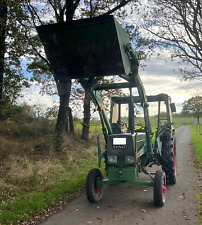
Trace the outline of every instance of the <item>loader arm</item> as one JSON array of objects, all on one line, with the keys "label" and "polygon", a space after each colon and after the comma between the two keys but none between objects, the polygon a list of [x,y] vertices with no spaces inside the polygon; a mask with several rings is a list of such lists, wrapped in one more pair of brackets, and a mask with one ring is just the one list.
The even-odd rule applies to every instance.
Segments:
[{"label": "loader arm", "polygon": [[121,76],[120,74],[120,77],[124,78],[127,82],[122,83],[102,84],[96,84],[90,79],[81,78],[79,81],[85,90],[89,95],[91,99],[97,108],[98,111],[100,116],[102,127],[102,128],[106,143],[107,143],[108,135],[109,135],[113,134],[111,125],[109,121],[106,113],[104,104],[98,90],[118,89],[121,88],[128,88],[130,89],[134,87],[137,88],[141,100],[141,104],[144,111],[145,128],[147,143],[148,143],[147,147],[147,151],[148,153],[152,153],[153,152],[152,147],[152,134],[150,121],[148,109],[149,105],[147,102],[147,98],[144,87],[141,80],[136,68],[131,75],[125,76]]},{"label": "loader arm", "polygon": [[104,104],[100,95],[98,91],[94,91],[93,88],[93,83],[95,82],[90,79],[87,79],[83,78],[79,80],[79,81],[97,108],[97,109],[99,113],[102,126],[102,130],[104,135],[105,141],[107,144],[108,135],[110,135],[113,133],[112,130],[111,126],[106,113]]}]

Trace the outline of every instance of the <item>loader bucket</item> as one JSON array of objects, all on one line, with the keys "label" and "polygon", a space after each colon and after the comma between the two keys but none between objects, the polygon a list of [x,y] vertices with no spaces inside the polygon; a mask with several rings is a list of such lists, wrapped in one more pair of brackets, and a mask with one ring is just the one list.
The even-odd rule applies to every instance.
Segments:
[{"label": "loader bucket", "polygon": [[46,54],[57,77],[83,78],[87,78],[99,76],[118,75],[126,74],[127,76],[131,71],[131,63],[125,50],[125,46],[129,41],[129,37],[113,16],[77,20],[70,23],[65,23],[46,25],[37,27],[38,34],[44,46]]}]

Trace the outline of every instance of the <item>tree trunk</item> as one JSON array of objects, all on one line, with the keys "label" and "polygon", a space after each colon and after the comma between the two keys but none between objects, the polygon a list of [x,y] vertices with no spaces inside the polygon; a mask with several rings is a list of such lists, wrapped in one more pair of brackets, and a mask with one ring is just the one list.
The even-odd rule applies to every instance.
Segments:
[{"label": "tree trunk", "polygon": [[69,108],[69,123],[70,129],[70,133],[74,133],[74,127],[73,120],[72,111],[70,107]]},{"label": "tree trunk", "polygon": [[72,21],[73,16],[74,12],[73,7],[73,0],[67,0],[69,1],[66,0],[66,21],[67,23]]},{"label": "tree trunk", "polygon": [[69,133],[74,133],[74,127],[73,120],[72,111],[70,107],[68,107],[68,115],[66,123],[66,128],[65,132],[68,133],[69,130],[71,132]]},{"label": "tree trunk", "polygon": [[68,117],[69,103],[70,94],[71,90],[71,79],[68,78],[64,80],[60,79],[56,79],[57,88],[58,90],[58,94],[60,98],[60,103],[57,121],[55,130],[56,138],[55,146],[56,150],[60,150],[62,146],[63,138],[64,135],[66,130]]},{"label": "tree trunk", "polygon": [[197,123],[199,126],[200,122],[200,118],[201,117],[197,116]]},{"label": "tree trunk", "polygon": [[82,135],[81,139],[87,141],[88,141],[89,136],[90,120],[90,98],[87,93],[85,93],[84,104],[84,113],[83,124]]},{"label": "tree trunk", "polygon": [[1,109],[3,94],[3,83],[4,67],[4,63],[6,48],[6,41],[5,43],[6,35],[6,30],[7,12],[7,5],[6,0],[1,0],[0,3],[0,111]]}]

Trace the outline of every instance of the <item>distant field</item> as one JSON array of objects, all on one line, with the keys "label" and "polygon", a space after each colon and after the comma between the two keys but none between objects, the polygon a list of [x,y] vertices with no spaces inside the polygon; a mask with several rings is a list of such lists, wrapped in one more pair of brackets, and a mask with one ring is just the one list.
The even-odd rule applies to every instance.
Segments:
[{"label": "distant field", "polygon": [[[181,126],[186,125],[192,125],[196,123],[196,118],[192,117],[174,117],[173,120],[173,125],[175,129],[176,129]],[[94,134],[95,133],[102,133],[102,127],[100,122],[95,122],[90,124],[90,135]],[[157,117],[151,117],[150,119],[152,130],[152,131],[154,134],[152,140],[153,143],[155,140],[155,134],[157,126]],[[142,125],[144,125],[144,119],[142,118],[136,118],[135,120],[135,124]],[[76,124],[75,122],[75,130],[78,130],[76,131],[81,132],[82,128],[82,124],[77,122]],[[122,121],[127,123],[126,119],[124,118],[123,117]],[[163,120],[162,123],[163,125]]]},{"label": "distant field", "polygon": [[[187,125],[191,125],[196,124],[196,118],[192,117],[173,117],[173,126],[176,128],[180,126]],[[101,122],[95,122],[90,124],[90,133],[98,132],[102,132]],[[157,127],[157,117],[151,117],[150,120],[151,124],[153,127]],[[136,124],[143,125],[144,123],[144,119],[142,118],[136,118],[135,121]],[[77,122],[76,124],[75,122],[75,129],[78,130],[82,130],[82,124]],[[123,122],[126,122],[124,118],[123,117]]]},{"label": "distant field", "polygon": [[173,117],[173,122],[175,127],[176,124],[176,126],[183,125],[192,125],[197,123],[197,122],[196,118],[192,117]]},{"label": "distant field", "polygon": [[[102,132],[102,127],[100,122],[94,123],[93,121],[90,125],[90,133],[93,133]],[[77,122],[78,123],[74,123],[74,126],[75,130],[82,130],[83,127],[81,123]]]},{"label": "distant field", "polygon": [[[192,117],[173,117],[173,123],[174,127],[178,127],[184,125],[191,125],[196,123],[196,118]],[[156,126],[157,126],[157,118],[155,117],[151,117],[150,119],[151,125]]]}]

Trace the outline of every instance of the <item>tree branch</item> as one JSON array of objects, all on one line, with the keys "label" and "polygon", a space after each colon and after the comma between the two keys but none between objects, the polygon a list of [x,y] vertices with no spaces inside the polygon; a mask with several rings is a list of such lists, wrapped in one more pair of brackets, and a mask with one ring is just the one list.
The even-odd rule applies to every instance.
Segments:
[{"label": "tree branch", "polygon": [[53,9],[55,13],[56,20],[59,24],[61,21],[59,20],[61,20],[60,16],[57,11],[56,1],[54,0],[54,4],[51,0],[48,0],[49,3]]},{"label": "tree branch", "polygon": [[118,5],[112,9],[105,13],[99,16],[100,17],[112,14],[114,12],[123,7],[130,2],[135,1],[133,0],[123,0],[118,4],[120,5]]},{"label": "tree branch", "polygon": [[33,48],[33,49],[38,56],[50,67],[50,64],[48,60],[44,57],[37,51],[36,47]]},{"label": "tree branch", "polygon": [[35,16],[37,18],[41,25],[45,25],[44,24],[37,13],[34,7],[30,4],[30,0],[26,0],[27,4],[26,4],[28,9],[31,14],[32,20],[35,27],[36,29]]}]

